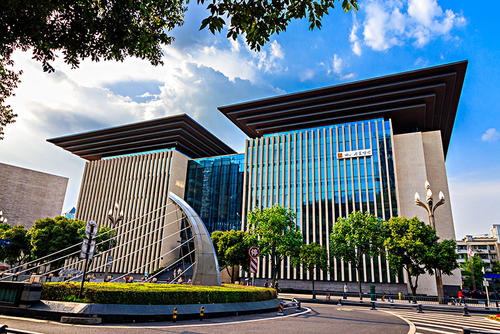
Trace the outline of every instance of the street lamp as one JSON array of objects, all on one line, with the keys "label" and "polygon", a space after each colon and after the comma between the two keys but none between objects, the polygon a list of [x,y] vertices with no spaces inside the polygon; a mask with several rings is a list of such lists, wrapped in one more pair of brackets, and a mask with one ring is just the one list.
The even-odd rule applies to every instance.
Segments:
[{"label": "street lamp", "polygon": [[[115,229],[116,225],[123,220],[123,210],[119,211],[119,204],[117,203],[116,202],[114,208],[109,210],[108,215],[107,217],[110,222],[111,228]],[[105,269],[104,279],[106,280],[108,275],[109,269],[111,267],[111,263],[113,259],[112,255],[110,254],[111,250],[115,245],[115,241],[113,237],[109,242],[109,246],[107,260],[106,264]]]},{"label": "street lamp", "polygon": [[0,223],[7,223],[7,217],[6,219],[3,215],[3,211],[0,211]]},{"label": "street lamp", "polygon": [[[432,192],[430,188],[430,184],[427,180],[425,183],[426,193],[426,198],[425,203],[421,201],[418,192],[415,193],[415,204],[425,209],[428,215],[429,221],[430,226],[436,231],[436,227],[434,213],[437,207],[441,206],[445,201],[444,195],[442,191],[439,192],[439,201],[434,204],[432,195],[433,196]],[[438,296],[439,303],[443,303],[443,299],[444,291],[443,293],[442,275],[440,269],[435,269],[436,284]]]}]

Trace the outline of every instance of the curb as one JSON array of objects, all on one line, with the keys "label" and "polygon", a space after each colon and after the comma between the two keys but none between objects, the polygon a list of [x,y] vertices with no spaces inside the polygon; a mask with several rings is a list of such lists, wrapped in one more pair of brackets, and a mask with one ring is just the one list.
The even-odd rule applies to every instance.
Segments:
[{"label": "curb", "polygon": [[233,315],[253,314],[269,312],[277,310],[280,302],[279,299],[274,299],[265,301],[241,303],[207,304],[169,305],[138,305],[116,304],[89,304],[77,303],[49,302],[45,301],[28,308],[22,308],[6,306],[0,306],[0,314],[64,322],[69,323],[89,324],[94,323],[107,323],[112,322],[116,323],[133,322],[164,321],[173,321],[174,309],[178,309],[176,320],[182,320],[200,318],[200,309],[204,307],[204,314],[203,318],[212,318]]},{"label": "curb", "polygon": [[[446,306],[441,306],[426,304],[405,304],[400,303],[378,302],[376,300],[375,305],[377,307],[393,309],[408,309],[417,311],[418,305],[421,305],[422,310],[435,311],[447,312],[464,313],[464,307]],[[344,299],[333,299],[329,301],[307,298],[300,298],[294,297],[299,301],[305,303],[327,304],[334,305],[344,305],[357,306],[370,307],[372,306],[371,301],[363,302],[365,301],[356,301]],[[495,314],[499,314],[500,310],[495,309],[475,308],[468,305],[467,308],[470,313]]]}]

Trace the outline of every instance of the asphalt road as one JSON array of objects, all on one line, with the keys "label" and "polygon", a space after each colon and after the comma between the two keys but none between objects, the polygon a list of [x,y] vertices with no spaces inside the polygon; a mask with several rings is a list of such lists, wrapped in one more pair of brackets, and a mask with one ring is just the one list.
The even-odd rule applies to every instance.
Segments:
[{"label": "asphalt road", "polygon": [[202,323],[198,320],[180,321],[176,323],[166,322],[127,324],[111,324],[91,326],[60,324],[56,322],[0,316],[0,323],[6,324],[11,328],[25,330],[37,333],[69,333],[73,334],[102,333],[108,334],[123,333],[213,333],[257,333],[261,334],[280,333],[328,333],[359,334],[372,333],[395,334],[407,334],[410,328],[408,324],[400,318],[382,310],[373,311],[368,308],[313,304],[303,304],[308,310],[298,313],[294,311],[288,311],[286,316],[276,316],[276,312],[264,314],[210,319],[205,319]]}]

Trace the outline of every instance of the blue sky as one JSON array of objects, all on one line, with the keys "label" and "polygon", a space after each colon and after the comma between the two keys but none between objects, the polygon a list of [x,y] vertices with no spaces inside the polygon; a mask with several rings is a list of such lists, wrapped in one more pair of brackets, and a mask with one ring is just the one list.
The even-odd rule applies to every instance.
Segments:
[{"label": "blue sky", "polygon": [[174,114],[187,113],[238,151],[242,151],[245,135],[216,110],[216,106],[330,85],[467,59],[469,63],[447,159],[447,166],[453,211],[457,235],[488,233],[490,224],[500,223],[500,212],[497,208],[500,198],[500,115],[498,103],[500,80],[500,30],[496,23],[499,5],[494,2],[482,6],[470,1],[404,0],[360,0],[359,12],[345,14],[338,8],[323,20],[323,29],[310,32],[306,21],[294,21],[285,32],[271,38],[271,42],[259,53],[248,50],[241,38],[237,41],[228,41],[223,34],[213,35],[206,31],[198,31],[199,23],[203,17],[203,9],[191,3],[184,26],[173,31],[176,39],[173,45],[165,47],[164,66],[156,68],[141,60],[129,59],[122,63],[84,61],[79,69],[73,71],[59,60],[55,62],[56,72],[52,74],[42,73],[40,64],[33,61],[29,53],[16,53],[15,59],[18,66],[23,68],[22,83],[10,102],[19,114],[17,122],[6,128],[6,139],[0,143],[0,161],[69,177],[70,181],[64,207],[69,210],[76,202],[84,164],[82,160],[46,142],[47,138]]}]

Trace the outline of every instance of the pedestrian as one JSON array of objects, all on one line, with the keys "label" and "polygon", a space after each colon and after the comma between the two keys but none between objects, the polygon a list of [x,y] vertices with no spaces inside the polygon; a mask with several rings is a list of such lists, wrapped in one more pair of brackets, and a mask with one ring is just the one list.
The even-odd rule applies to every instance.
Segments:
[{"label": "pedestrian", "polygon": [[264,282],[264,287],[267,288],[269,287],[269,282],[266,278],[265,284]]},{"label": "pedestrian", "polygon": [[347,299],[348,287],[346,283],[344,283],[343,292],[343,299]]},{"label": "pedestrian", "polygon": [[463,292],[461,291],[463,290],[459,290],[458,295],[458,301],[459,305],[463,305],[462,304],[464,301],[465,296]]}]

